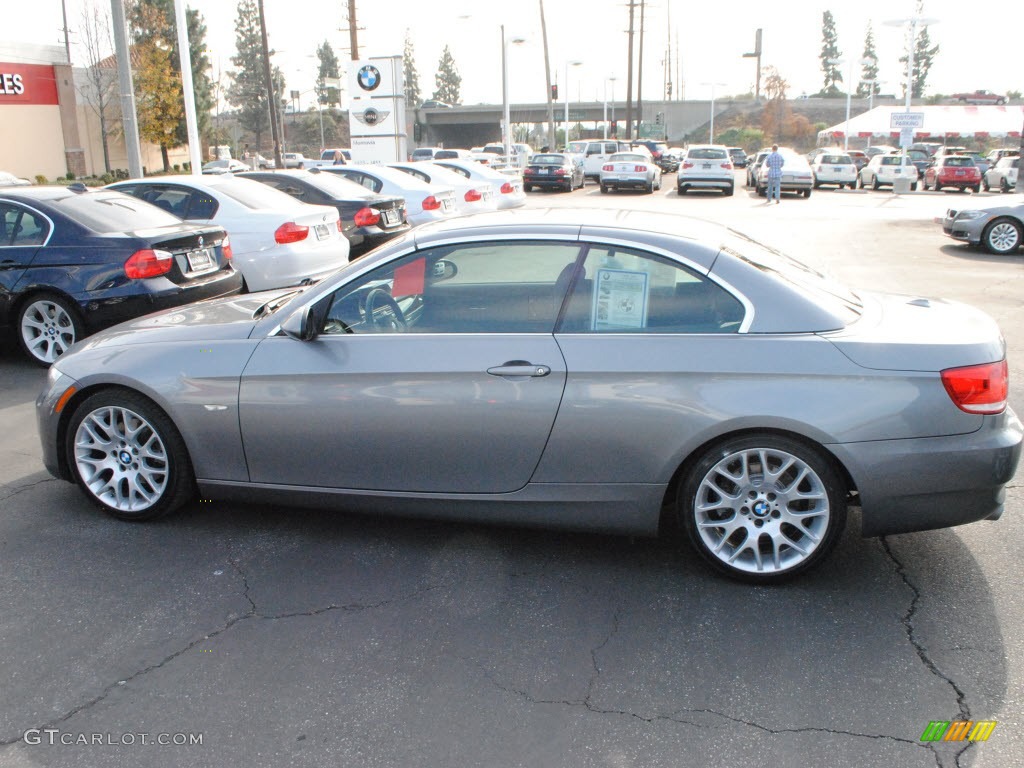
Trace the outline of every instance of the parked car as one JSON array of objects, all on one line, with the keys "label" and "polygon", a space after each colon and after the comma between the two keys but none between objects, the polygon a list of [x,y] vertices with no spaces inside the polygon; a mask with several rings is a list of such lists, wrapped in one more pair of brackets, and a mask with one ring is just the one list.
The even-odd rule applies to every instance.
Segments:
[{"label": "parked car", "polygon": [[342,233],[338,211],[332,207],[306,204],[256,181],[231,175],[197,176],[159,176],[118,182],[107,186],[149,202],[185,220],[220,225],[231,237],[235,268],[242,273],[247,291],[256,291],[296,285],[308,281],[318,280],[347,263],[349,255],[349,245]]},{"label": "parked car", "polygon": [[602,168],[599,180],[601,194],[605,194],[610,191],[619,191],[623,189],[639,189],[649,194],[662,188],[662,171],[660,165],[645,153],[634,151],[613,154]]},{"label": "parked car", "polygon": [[918,176],[917,168],[911,162],[906,162],[902,154],[890,154],[888,155],[875,155],[863,169],[858,174],[857,184],[861,188],[871,187],[876,190],[884,186],[893,186],[896,178],[907,177],[911,179],[911,190],[917,190]]},{"label": "parked car", "polygon": [[302,163],[301,167],[308,170],[322,167],[351,162],[351,150],[344,148],[328,148],[322,150],[319,159],[313,159],[305,158]]},{"label": "parked car", "polygon": [[8,172],[0,171],[0,186],[28,186],[33,183],[27,179],[18,177]]},{"label": "parked car", "polygon": [[914,165],[918,172],[918,179],[923,178],[924,174],[931,162],[931,158],[926,151],[911,149],[907,149],[907,156],[910,163]]},{"label": "parked car", "polygon": [[496,204],[498,209],[521,207],[526,204],[526,196],[523,187],[523,182],[520,176],[509,176],[471,159],[435,159],[435,164],[451,170],[471,180],[489,182],[495,191]]},{"label": "parked car", "polygon": [[975,165],[978,169],[983,178],[985,174],[991,166],[987,158],[976,152],[964,152],[962,154],[974,160]]},{"label": "parked car", "polygon": [[432,160],[436,152],[440,151],[441,148],[437,147],[417,147],[411,152],[410,157],[411,161]]},{"label": "parked car", "polygon": [[811,164],[811,168],[814,180],[813,185],[815,189],[825,185],[835,185],[840,189],[846,186],[853,190],[856,186],[857,174],[857,168],[851,156],[840,151],[820,153]]},{"label": "parked car", "polygon": [[1020,153],[1019,148],[1001,148],[992,150],[987,154],[986,158],[989,162],[991,167],[998,163],[998,161],[1004,157],[1010,156],[1014,157],[1019,156]]},{"label": "parked car", "polygon": [[748,161],[746,171],[746,187],[751,188],[756,188],[758,175],[760,167],[767,155],[771,153],[771,148],[766,148],[748,157]]},{"label": "parked car", "polygon": [[1020,165],[1020,156],[1006,156],[1001,159],[982,176],[982,186],[985,190],[996,189],[1004,193],[1010,192],[1016,187]]},{"label": "parked car", "polygon": [[244,162],[234,159],[220,159],[205,163],[202,167],[202,174],[207,175],[215,174],[236,173],[250,170],[250,166]]},{"label": "parked car", "polygon": [[[792,192],[807,198],[811,196],[814,176],[805,156],[788,147],[780,147],[778,151],[782,156],[784,161],[780,188],[782,192]],[[758,170],[757,194],[764,197],[767,193],[768,169],[762,162]]]},{"label": "parked car", "polygon": [[671,173],[676,171],[679,164],[669,153],[667,143],[663,141],[647,140],[638,140],[631,143],[631,149],[636,149],[642,147],[649,151],[653,160],[657,163],[663,173]]},{"label": "parked car", "polygon": [[524,192],[530,193],[534,188],[558,190],[568,192],[584,186],[585,182],[583,165],[579,164],[575,157],[566,153],[547,153],[532,155],[523,171],[523,184]]},{"label": "parked car", "polygon": [[421,104],[421,109],[444,109],[453,107],[451,105],[442,101],[432,99],[425,101]]},{"label": "parked car", "polygon": [[445,159],[472,159],[473,155],[469,150],[463,149],[438,149],[434,154],[432,159],[435,161]]},{"label": "parked car", "polygon": [[989,91],[981,89],[972,92],[966,92],[953,94],[950,98],[961,103],[970,104],[990,104],[1001,105],[1007,102],[1006,96],[989,92]]},{"label": "parked car", "polygon": [[873,145],[867,147],[864,152],[868,160],[878,154],[890,154],[900,152],[899,148],[889,145]]},{"label": "parked car", "polygon": [[594,181],[599,181],[602,166],[606,164],[609,158],[616,153],[629,151],[629,144],[615,140],[580,140],[569,142],[567,152],[582,158],[585,177]]},{"label": "parked car", "polygon": [[938,191],[944,188],[956,188],[962,191],[969,189],[975,192],[980,192],[981,184],[981,175],[972,158],[961,155],[945,155],[936,157],[925,173],[923,184],[925,190],[932,188]]},{"label": "parked car", "polygon": [[170,513],[194,497],[344,510],[656,535],[662,526],[682,531],[700,558],[728,576],[762,584],[782,581],[818,565],[841,539],[850,503],[859,507],[858,532],[870,537],[998,519],[1021,453],[1022,426],[1008,404],[1007,346],[996,323],[982,311],[957,303],[850,290],[773,250],[708,222],[638,211],[573,209],[501,212],[454,219],[407,234],[310,288],[218,301],[155,316],[98,335],[58,360],[35,403],[44,466],[52,475],[78,484],[85,497],[113,517],[140,522]]},{"label": "parked car", "polygon": [[866,152],[858,150],[845,150],[845,153],[849,155],[853,160],[859,171],[866,166],[870,159]]},{"label": "parked car", "polygon": [[349,243],[349,259],[355,258],[410,229],[406,216],[404,199],[399,196],[378,194],[337,175],[297,169],[272,172],[248,172],[240,176],[261,182],[305,203],[332,206],[338,210],[343,234]]},{"label": "parked car", "polygon": [[303,153],[287,152],[282,155],[283,168],[304,168],[309,159],[304,157]]},{"label": "parked car", "polygon": [[735,183],[734,167],[730,157],[728,148],[722,145],[708,145],[696,144],[689,147],[679,167],[676,180],[677,194],[682,195],[691,190],[719,190],[726,196],[733,196]]},{"label": "parked car", "polygon": [[70,187],[24,186],[5,188],[0,206],[0,328],[14,335],[23,352],[34,362],[48,366],[84,337],[104,328],[160,309],[175,308],[194,301],[237,294],[242,288],[242,277],[231,265],[231,244],[222,226],[189,224],[147,203],[111,190],[89,190],[80,183]]},{"label": "parked car", "polygon": [[[745,168],[747,164],[747,153],[741,147],[729,147],[728,150],[730,158],[733,164],[734,168]],[[680,155],[680,164],[682,159]]]},{"label": "parked car", "polygon": [[406,216],[410,224],[415,227],[437,219],[441,219],[456,215],[457,210],[454,189],[448,185],[429,184],[395,169],[380,165],[351,165],[325,167],[321,172],[338,174],[376,193],[401,196],[406,200]]},{"label": "parked car", "polygon": [[932,157],[939,149],[943,147],[943,143],[931,142],[914,142],[908,149],[927,152],[928,156]]},{"label": "parked car", "polygon": [[429,184],[448,186],[453,189],[457,213],[464,215],[493,211],[497,208],[493,183],[480,179],[471,179],[430,161],[406,163],[393,163],[389,166]]},{"label": "parked car", "polygon": [[983,207],[962,209],[948,209],[942,221],[943,232],[954,239],[974,245],[981,245],[991,253],[999,255],[1010,255],[1016,253],[1024,241],[1024,202],[1017,201],[1009,204],[1002,202]]}]

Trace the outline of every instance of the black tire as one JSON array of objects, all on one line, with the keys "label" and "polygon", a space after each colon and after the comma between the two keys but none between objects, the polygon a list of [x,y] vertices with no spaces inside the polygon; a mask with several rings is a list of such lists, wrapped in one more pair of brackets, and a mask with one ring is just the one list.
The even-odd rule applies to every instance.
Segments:
[{"label": "black tire", "polygon": [[858,174],[857,178],[855,182],[855,188],[859,188],[863,189],[864,187],[864,183],[862,177]]},{"label": "black tire", "polygon": [[530,192],[533,190],[533,186],[529,184],[524,184],[523,189],[526,193]]},{"label": "black tire", "polygon": [[935,178],[935,179],[933,188],[935,192],[941,191],[942,188],[938,179],[938,177]]},{"label": "black tire", "polygon": [[645,186],[644,190],[646,194],[653,194],[654,190],[654,183],[652,179],[651,181],[647,182],[646,186]]},{"label": "black tire", "polygon": [[677,186],[677,194],[679,195],[683,195],[687,194],[688,190],[688,187],[682,186]]},{"label": "black tire", "polygon": [[16,333],[22,351],[37,365],[48,367],[73,344],[85,337],[84,326],[76,308],[71,302],[56,294],[44,292],[32,295],[25,300],[18,311]]},{"label": "black tire", "polygon": [[767,191],[766,187],[760,187],[760,186],[756,188],[756,194],[761,197],[766,197],[767,195]]},{"label": "black tire", "polygon": [[600,184],[600,193],[603,194],[607,194],[609,190],[608,191],[608,186],[604,184]]},{"label": "black tire", "polygon": [[812,191],[810,188],[803,190],[803,195],[805,199],[809,199],[811,195]]},{"label": "black tire", "polygon": [[733,196],[734,194],[734,185],[730,185],[730,186],[724,189],[723,190],[723,195],[726,196]]},{"label": "black tire", "polygon": [[980,188],[980,184],[976,184],[971,187],[972,192],[976,194],[980,193],[981,189]]},{"label": "black tire", "polygon": [[[833,464],[821,449],[782,435],[763,433],[728,439],[712,447],[699,457],[680,485],[677,507],[681,525],[693,547],[712,567],[733,578],[752,583],[769,584],[787,580],[816,566],[838,542],[846,521],[846,491]],[[764,561],[766,546],[779,548],[777,563]],[[714,524],[734,521],[741,524],[728,532]],[[779,473],[766,481],[761,462]]]},{"label": "black tire", "polygon": [[994,220],[986,227],[982,234],[981,243],[988,252],[998,255],[1005,255],[1014,253],[1020,248],[1024,235],[1020,222],[1005,217]]},{"label": "black tire", "polygon": [[1005,194],[1010,192],[1011,190],[1006,177],[1002,177],[1000,181],[1000,192]]},{"label": "black tire", "polygon": [[875,190],[879,190],[881,186],[881,185],[878,180],[877,176],[872,176],[872,189]]},{"label": "black tire", "polygon": [[986,177],[984,175],[982,178],[981,185],[984,191],[990,191],[990,187]]},{"label": "black tire", "polygon": [[[93,394],[76,408],[68,425],[64,450],[73,477],[91,501],[113,517],[129,521],[153,520],[180,508],[196,494],[194,474],[184,441],[170,419],[150,400],[137,393],[122,389],[110,389]],[[152,497],[135,502],[135,494],[142,497],[148,494]],[[90,428],[79,430],[88,419]]]},{"label": "black tire", "polygon": [[918,182],[912,182],[910,187],[911,191],[917,191],[918,186]]}]

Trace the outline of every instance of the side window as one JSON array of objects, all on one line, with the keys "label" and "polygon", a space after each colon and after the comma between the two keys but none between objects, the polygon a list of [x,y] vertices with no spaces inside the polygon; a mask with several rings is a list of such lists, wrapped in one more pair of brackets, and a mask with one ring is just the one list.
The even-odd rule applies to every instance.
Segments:
[{"label": "side window", "polygon": [[441,247],[420,251],[382,267],[337,290],[328,303],[321,333],[552,333],[580,251],[579,244],[535,242],[495,242]]},{"label": "side window", "polygon": [[49,225],[45,219],[25,209],[9,204],[0,204],[0,246],[23,246],[40,245],[45,241],[49,231]]},{"label": "side window", "polygon": [[732,333],[738,330],[744,317],[743,305],[723,288],[712,281],[680,265],[652,254],[602,245],[591,247],[585,259],[582,272],[573,283],[571,295],[559,331],[573,333],[614,332],[637,333]]},{"label": "side window", "polygon": [[219,208],[219,205],[216,199],[202,191],[197,190],[187,192],[188,202],[185,216],[182,217],[192,220],[207,220],[213,218]]},{"label": "side window", "polygon": [[145,200],[180,218],[186,217],[190,196],[188,192],[180,188],[170,187],[156,187],[148,192],[145,196]]}]

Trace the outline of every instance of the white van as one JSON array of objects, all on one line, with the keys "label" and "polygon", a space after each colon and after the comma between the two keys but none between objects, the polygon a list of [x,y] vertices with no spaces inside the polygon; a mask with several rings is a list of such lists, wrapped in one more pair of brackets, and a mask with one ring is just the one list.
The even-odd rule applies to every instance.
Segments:
[{"label": "white van", "polygon": [[601,168],[608,160],[612,154],[631,151],[628,143],[613,140],[581,140],[569,142],[568,152],[582,158],[585,178],[589,178],[599,182]]}]

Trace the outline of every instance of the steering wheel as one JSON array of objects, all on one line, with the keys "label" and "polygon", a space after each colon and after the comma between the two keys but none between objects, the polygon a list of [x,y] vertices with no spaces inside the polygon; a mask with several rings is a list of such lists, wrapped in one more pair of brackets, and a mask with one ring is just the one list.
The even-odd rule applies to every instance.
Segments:
[{"label": "steering wheel", "polygon": [[364,315],[371,325],[382,330],[404,332],[408,326],[403,313],[397,302],[385,288],[373,288],[367,295],[364,301]]}]

